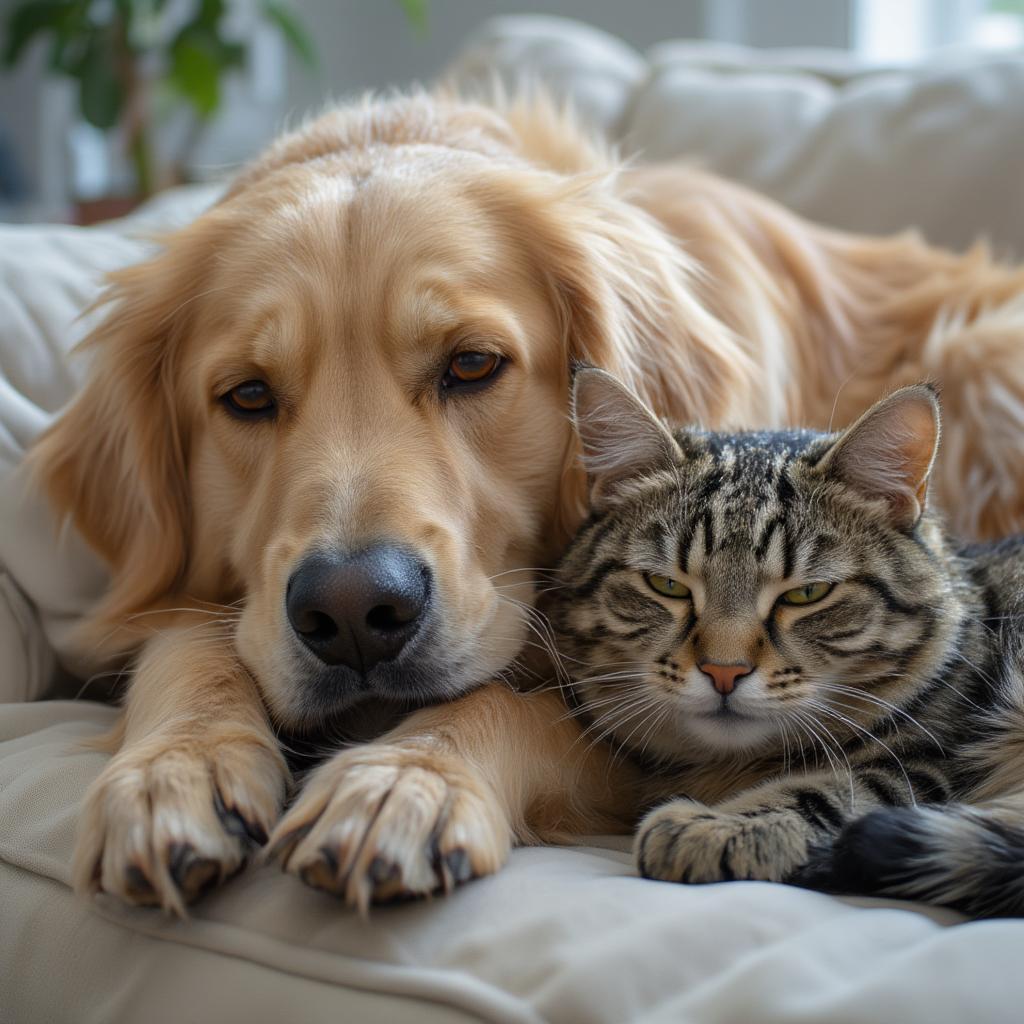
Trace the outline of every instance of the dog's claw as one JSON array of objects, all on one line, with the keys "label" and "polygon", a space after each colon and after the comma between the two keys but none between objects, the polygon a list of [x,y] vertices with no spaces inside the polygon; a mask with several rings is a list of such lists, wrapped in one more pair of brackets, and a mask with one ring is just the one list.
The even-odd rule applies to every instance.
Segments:
[{"label": "dog's claw", "polygon": [[194,857],[194,849],[190,843],[172,843],[169,848],[168,855],[168,869],[172,878],[180,889],[182,876],[187,865]]},{"label": "dog's claw", "polygon": [[267,832],[259,822],[247,819],[237,808],[226,805],[219,791],[214,790],[214,805],[222,825],[227,833],[234,837],[250,841],[258,846],[264,846],[267,841]]},{"label": "dog's claw", "polygon": [[337,879],[330,866],[326,861],[320,860],[305,866],[301,871],[300,876],[303,882],[310,887],[331,893],[337,893]]},{"label": "dog's claw", "polygon": [[125,872],[125,889],[135,903],[142,905],[155,905],[159,900],[154,886],[142,868],[134,864],[128,866]]},{"label": "dog's claw", "polygon": [[336,895],[341,895],[344,888],[344,880],[339,877],[340,871],[339,861],[332,849],[323,846],[320,851],[320,857],[307,865],[301,870],[300,877],[304,883],[314,888]]},{"label": "dog's claw", "polygon": [[378,855],[373,858],[369,866],[368,873],[375,884],[382,884],[394,881],[400,877],[401,873],[399,865],[384,856]]},{"label": "dog's claw", "polygon": [[309,833],[315,823],[309,823],[297,827],[293,829],[282,833],[273,840],[269,846],[264,845],[264,854],[267,860],[279,860],[283,871],[287,871],[290,858],[295,849]]},{"label": "dog's claw", "polygon": [[187,871],[180,887],[187,902],[192,902],[208,889],[218,882],[220,875],[220,866],[216,861],[208,859],[199,859],[194,862]]},{"label": "dog's claw", "polygon": [[462,884],[473,877],[473,869],[470,859],[465,849],[458,847],[447,852],[444,857],[444,863],[455,884]]},{"label": "dog's claw", "polygon": [[320,850],[321,856],[332,876],[337,878],[339,873],[339,862],[334,850],[327,846],[323,846]]},{"label": "dog's claw", "polygon": [[207,889],[220,880],[221,866],[215,859],[199,857],[190,843],[173,843],[170,848],[168,862],[168,869],[175,884],[188,904],[192,902]]}]

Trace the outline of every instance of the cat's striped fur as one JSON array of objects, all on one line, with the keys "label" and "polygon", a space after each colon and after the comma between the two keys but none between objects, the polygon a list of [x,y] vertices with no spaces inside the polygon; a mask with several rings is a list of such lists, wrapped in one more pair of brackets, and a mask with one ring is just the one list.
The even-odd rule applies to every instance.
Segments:
[{"label": "cat's striped fur", "polygon": [[576,418],[592,481],[592,513],[563,558],[545,606],[571,678],[570,701],[592,735],[613,743],[646,769],[648,812],[635,844],[640,870],[649,877],[687,882],[745,879],[791,880],[836,891],[885,894],[949,905],[973,916],[1024,914],[1024,545],[1017,541],[958,550],[924,506],[927,479],[938,440],[938,402],[926,385],[896,391],[839,436],[796,432],[727,434],[685,429],[672,434],[610,376],[589,367],[576,373]]}]

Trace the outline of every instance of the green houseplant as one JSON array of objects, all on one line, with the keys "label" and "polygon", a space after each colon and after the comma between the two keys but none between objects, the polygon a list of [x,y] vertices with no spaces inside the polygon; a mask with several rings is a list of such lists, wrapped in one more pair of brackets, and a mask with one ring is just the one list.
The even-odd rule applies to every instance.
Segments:
[{"label": "green houseplant", "polygon": [[[15,65],[33,40],[42,37],[48,41],[48,66],[52,73],[69,77],[77,85],[78,105],[83,120],[103,131],[121,128],[138,198],[144,198],[163,185],[183,180],[187,154],[220,106],[224,77],[245,66],[251,42],[231,36],[227,22],[230,11],[227,0],[195,0],[191,4],[165,0],[23,0],[8,16],[2,59],[7,67]],[[301,22],[283,0],[254,0],[255,15],[278,31],[291,49],[308,68],[316,67],[315,49]],[[179,109],[183,105],[191,110],[193,127],[178,157],[166,167],[157,167],[152,139],[160,110]]]}]

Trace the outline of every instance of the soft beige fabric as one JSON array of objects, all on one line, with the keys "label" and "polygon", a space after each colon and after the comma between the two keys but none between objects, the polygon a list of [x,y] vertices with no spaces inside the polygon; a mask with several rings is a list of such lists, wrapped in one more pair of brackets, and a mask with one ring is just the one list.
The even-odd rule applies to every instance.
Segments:
[{"label": "soft beige fabric", "polygon": [[0,1021],[174,1021],[365,1020],[386,1022],[479,1019],[504,1022],[601,1022],[926,1021],[933,1024],[1012,1020],[1024,996],[1024,978],[1016,967],[1024,923],[998,922],[943,927],[954,915],[870,905],[865,909],[813,893],[754,883],[687,888],[634,878],[628,855],[619,848],[517,850],[504,873],[468,886],[445,901],[377,909],[367,923],[272,868],[247,871],[197,907],[189,923],[101,902],[92,909],[73,900],[65,886],[76,805],[105,758],[80,746],[114,719],[111,709],[90,703],[50,702],[7,707],[0,714]]},{"label": "soft beige fabric", "polygon": [[85,369],[85,359],[67,357],[95,321],[95,314],[79,316],[98,297],[105,271],[145,258],[153,235],[189,221],[212,200],[217,191],[200,187],[165,194],[131,218],[92,229],[58,225],[28,227],[0,225],[0,652],[0,701],[35,699],[52,683],[56,666],[52,648],[60,653],[68,667],[86,676],[90,669],[87,658],[72,656],[68,636],[84,609],[104,587],[104,569],[71,531],[59,535],[45,504],[30,489],[21,463],[27,447],[71,396]]},{"label": "soft beige fabric", "polygon": [[[1024,1001],[1024,977],[1018,968],[1024,922],[995,922],[947,927],[950,915],[866,904],[866,908],[779,886],[745,884],[690,889],[640,881],[624,848],[520,850],[499,877],[472,884],[446,901],[380,910],[367,925],[272,869],[246,872],[181,923],[103,903],[79,904],[67,889],[67,867],[78,802],[104,760],[79,744],[111,723],[113,710],[90,703],[0,704],[0,1022],[219,1021],[553,1021],[576,1022],[920,1021],[932,1024],[1015,1020]],[[921,224],[931,237],[960,244],[981,229],[1024,250],[1024,208],[1019,185],[1024,109],[1020,62],[984,59],[958,69],[870,74],[834,56],[771,55],[750,71],[748,53],[672,44],[645,58],[599,32],[543,18],[496,22],[459,65],[466,77],[491,68],[536,74],[575,98],[588,117],[628,148],[659,156],[685,153],[762,187],[825,220],[867,230]],[[19,467],[26,446],[72,393],[82,367],[65,356],[88,325],[74,318],[96,295],[102,271],[143,257],[147,243],[136,235],[186,221],[212,199],[209,190],[170,193],[136,218],[100,228],[0,228],[0,702],[32,700],[53,682],[57,654],[82,672],[86,663],[69,658],[68,630],[103,585],[103,572],[73,533],[56,542],[52,524]]]},{"label": "soft beige fabric", "polygon": [[651,160],[686,156],[771,196],[812,219],[856,231],[887,233],[918,226],[932,242],[963,249],[981,235],[990,238],[999,252],[1013,252],[1024,259],[1024,54],[948,54],[911,68],[867,67],[839,52],[768,51],[686,42],[667,42],[642,55],[598,30],[552,17],[516,17],[491,21],[475,36],[452,70],[456,81],[484,85],[496,73],[509,85],[537,79],[567,98],[594,124],[619,143],[624,153]]}]

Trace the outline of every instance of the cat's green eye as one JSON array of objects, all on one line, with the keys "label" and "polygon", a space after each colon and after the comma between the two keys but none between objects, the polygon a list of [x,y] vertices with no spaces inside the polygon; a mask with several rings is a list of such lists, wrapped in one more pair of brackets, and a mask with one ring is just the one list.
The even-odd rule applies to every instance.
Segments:
[{"label": "cat's green eye", "polygon": [[649,586],[658,593],[669,598],[685,598],[690,596],[690,590],[678,581],[670,577],[655,573],[648,573],[645,578]]},{"label": "cat's green eye", "polygon": [[823,599],[833,588],[833,584],[826,582],[816,582],[792,589],[784,593],[781,597],[782,603],[797,606],[813,604]]}]

